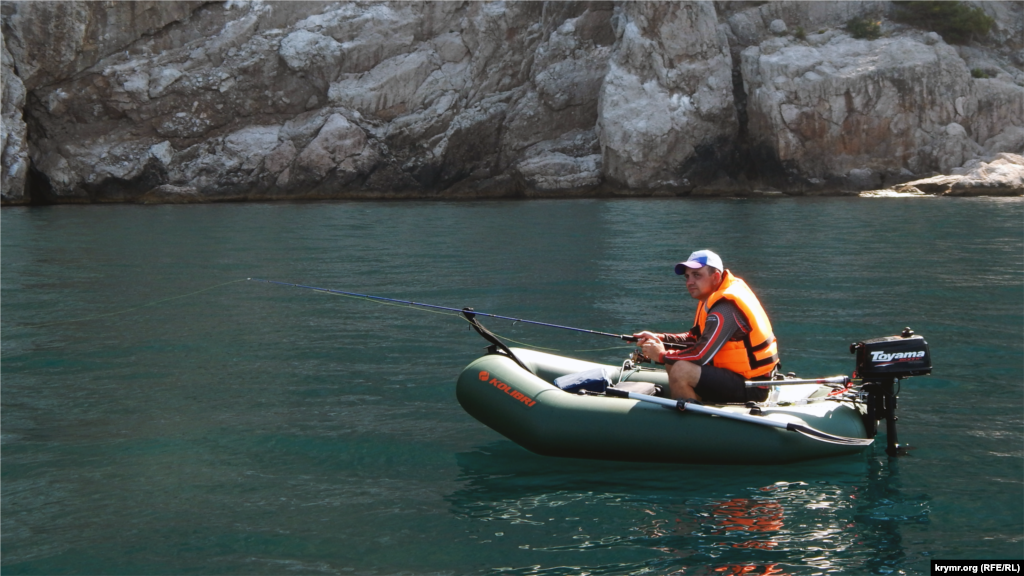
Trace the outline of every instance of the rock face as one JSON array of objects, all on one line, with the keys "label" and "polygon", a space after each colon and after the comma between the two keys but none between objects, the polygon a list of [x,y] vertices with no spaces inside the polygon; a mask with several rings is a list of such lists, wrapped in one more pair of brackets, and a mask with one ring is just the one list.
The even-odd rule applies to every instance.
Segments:
[{"label": "rock face", "polygon": [[731,147],[738,125],[732,91],[732,67],[726,35],[719,30],[713,6],[709,3],[657,3],[624,3],[618,19],[616,33],[619,40],[601,91],[599,124],[606,174],[613,182],[631,189],[656,188],[685,188],[690,185],[689,178],[704,172],[714,174]]},{"label": "rock face", "polygon": [[[586,194],[743,194],[766,185],[801,194],[870,189],[951,171],[985,155],[1024,152],[1024,74],[1021,59],[1024,7],[1014,2],[979,3],[1000,22],[985,41],[955,48],[936,34],[889,23],[890,2],[360,2],[339,4],[314,2],[7,2],[3,3],[2,203],[40,202],[184,202],[274,198],[535,196]],[[853,16],[883,20],[881,39],[854,40],[842,27]]]},{"label": "rock face", "polygon": [[843,177],[856,186],[877,187],[885,182],[904,180],[910,175],[936,171],[946,173],[985,152],[981,143],[993,138],[1005,140],[1020,129],[1007,115],[1011,109],[1024,110],[1024,91],[1017,86],[974,79],[954,47],[932,38],[907,36],[867,41],[838,35],[816,46],[786,42],[769,42],[743,51],[744,78],[748,96],[751,136],[757,145],[775,154],[786,167],[794,183],[804,179],[811,185]]},{"label": "rock face", "polygon": [[[597,101],[615,38],[611,22],[615,7],[599,3],[395,3],[335,4],[283,2],[195,5],[184,20],[177,12],[161,15],[167,26],[156,33],[149,29],[163,3],[132,3],[149,16],[134,42],[98,59],[85,60],[60,52],[45,62],[16,63],[36,80],[35,97],[25,110],[36,126],[29,151],[40,194],[52,202],[124,201],[142,198],[172,197],[217,200],[252,198],[307,198],[353,196],[481,196],[593,190],[604,181],[597,131]],[[60,17],[78,40],[94,18],[88,5],[6,4],[5,27],[18,30],[18,39],[47,35],[27,24]],[[26,198],[15,186],[5,187],[5,202]]]},{"label": "rock face", "polygon": [[4,44],[2,51],[2,60],[0,60],[0,99],[0,169],[0,188],[4,200],[12,199],[16,201],[23,199],[29,163],[28,154],[27,127],[22,115],[26,93],[24,84],[14,71],[13,58]]}]

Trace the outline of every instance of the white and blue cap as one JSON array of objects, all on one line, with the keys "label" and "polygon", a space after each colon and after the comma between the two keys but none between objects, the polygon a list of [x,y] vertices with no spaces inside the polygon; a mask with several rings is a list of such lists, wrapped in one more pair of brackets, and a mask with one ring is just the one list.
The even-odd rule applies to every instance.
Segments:
[{"label": "white and blue cap", "polygon": [[690,254],[686,261],[679,263],[675,266],[675,272],[678,276],[684,274],[687,268],[691,269],[695,269],[708,266],[718,269],[720,271],[725,270],[721,258],[715,253],[709,250],[699,250]]}]

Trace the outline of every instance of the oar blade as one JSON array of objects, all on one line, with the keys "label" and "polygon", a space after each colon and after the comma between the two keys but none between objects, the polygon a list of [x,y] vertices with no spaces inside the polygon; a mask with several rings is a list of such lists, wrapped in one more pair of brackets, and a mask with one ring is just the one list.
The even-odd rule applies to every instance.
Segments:
[{"label": "oar blade", "polygon": [[800,433],[815,440],[839,445],[864,447],[872,444],[874,439],[864,438],[855,438],[833,435],[811,427],[793,423],[787,424],[787,429]]}]

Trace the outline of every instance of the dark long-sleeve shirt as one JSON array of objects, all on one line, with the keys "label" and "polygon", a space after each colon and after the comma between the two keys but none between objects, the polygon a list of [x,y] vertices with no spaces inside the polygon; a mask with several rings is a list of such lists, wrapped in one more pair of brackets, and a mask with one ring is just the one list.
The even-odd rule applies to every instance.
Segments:
[{"label": "dark long-sleeve shirt", "polygon": [[714,304],[708,313],[703,332],[696,326],[686,333],[659,335],[663,342],[674,344],[692,344],[684,348],[666,350],[659,362],[670,364],[679,361],[687,361],[700,365],[708,364],[725,343],[731,340],[741,340],[743,336],[751,331],[750,325],[743,314],[735,304],[724,298]]}]

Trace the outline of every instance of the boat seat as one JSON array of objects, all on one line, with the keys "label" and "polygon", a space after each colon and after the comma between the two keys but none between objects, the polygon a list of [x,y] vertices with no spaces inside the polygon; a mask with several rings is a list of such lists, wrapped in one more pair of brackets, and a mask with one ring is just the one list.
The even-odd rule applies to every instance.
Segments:
[{"label": "boat seat", "polygon": [[608,387],[610,388],[648,395],[658,395],[659,389],[654,383],[638,381],[636,382],[630,382],[621,382]]},{"label": "boat seat", "polygon": [[565,375],[554,379],[553,384],[564,391],[572,393],[579,393],[584,390],[590,392],[603,393],[608,386],[612,384],[612,377],[613,370],[608,367],[599,367],[592,369],[586,370],[579,372]]},{"label": "boat seat", "polygon": [[566,392],[575,393],[593,393],[602,394],[609,388],[650,395],[657,395],[658,389],[654,383],[640,381],[632,382],[628,381],[615,383],[616,370],[609,367],[600,367],[592,369],[565,375],[554,379],[553,384]]}]

